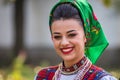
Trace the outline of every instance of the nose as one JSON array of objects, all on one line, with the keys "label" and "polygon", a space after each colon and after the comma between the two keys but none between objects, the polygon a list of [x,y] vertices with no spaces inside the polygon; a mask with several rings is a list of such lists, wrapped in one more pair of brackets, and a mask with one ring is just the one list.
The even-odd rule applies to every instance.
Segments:
[{"label": "nose", "polygon": [[69,40],[65,37],[63,37],[61,41],[61,46],[64,47],[68,46],[69,44]]}]

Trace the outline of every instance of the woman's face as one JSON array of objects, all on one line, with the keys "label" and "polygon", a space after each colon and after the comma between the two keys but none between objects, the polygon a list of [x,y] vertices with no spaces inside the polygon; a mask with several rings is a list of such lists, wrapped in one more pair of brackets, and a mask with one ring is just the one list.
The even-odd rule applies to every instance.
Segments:
[{"label": "woman's face", "polygon": [[52,39],[54,44],[54,46],[58,55],[65,61],[72,61],[76,60],[76,61],[81,59],[84,55],[84,48],[86,40],[84,33],[83,27],[80,24],[77,20],[73,19],[69,19],[65,20],[58,20],[53,22],[51,26],[52,35]]}]

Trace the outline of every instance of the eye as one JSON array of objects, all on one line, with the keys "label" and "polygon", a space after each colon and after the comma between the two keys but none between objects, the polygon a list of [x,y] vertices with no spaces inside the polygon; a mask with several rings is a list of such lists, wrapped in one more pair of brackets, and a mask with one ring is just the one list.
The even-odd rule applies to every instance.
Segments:
[{"label": "eye", "polygon": [[70,38],[72,38],[76,36],[78,34],[74,33],[72,33],[67,36]]},{"label": "eye", "polygon": [[54,36],[54,39],[58,40],[62,38],[62,36]]}]

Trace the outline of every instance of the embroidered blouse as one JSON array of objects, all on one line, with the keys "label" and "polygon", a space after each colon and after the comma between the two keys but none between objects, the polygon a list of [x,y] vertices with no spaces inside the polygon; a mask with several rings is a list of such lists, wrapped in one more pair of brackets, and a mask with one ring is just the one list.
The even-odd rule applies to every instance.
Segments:
[{"label": "embroidered blouse", "polygon": [[[79,71],[71,74],[67,74],[61,73],[58,74],[60,75],[57,75],[59,78],[60,79],[55,78],[56,75],[58,71],[59,71],[60,66],[53,66],[46,68],[43,69],[39,71],[34,80],[76,80],[80,79],[78,80],[117,80],[117,79],[101,68],[96,66],[92,64],[91,63],[90,67],[85,67],[88,69],[84,69],[88,71],[84,71],[85,73],[85,74],[82,72],[83,73],[83,77],[82,78],[79,78],[80,77],[81,77],[81,75],[79,76],[79,73],[77,73],[82,71],[82,69],[79,67],[82,67],[84,64],[84,68],[87,64],[85,63],[87,60],[85,56],[83,59],[82,57],[82,61],[81,59],[77,64],[73,65],[73,67],[70,67],[69,70],[68,69],[67,67],[67,69],[63,67],[61,69],[64,71],[68,71],[68,72],[69,73],[70,70],[71,71],[75,69],[73,68],[77,69],[77,65],[79,70],[77,70]],[[77,75],[78,77],[78,78],[79,79],[75,79]],[[82,66],[81,64],[82,62]],[[89,61],[88,62],[89,64]]]}]

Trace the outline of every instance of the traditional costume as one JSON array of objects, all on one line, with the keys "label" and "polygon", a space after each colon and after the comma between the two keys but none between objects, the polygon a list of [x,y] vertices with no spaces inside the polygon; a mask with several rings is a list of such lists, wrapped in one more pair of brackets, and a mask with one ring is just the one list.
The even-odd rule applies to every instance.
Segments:
[{"label": "traditional costume", "polygon": [[93,65],[97,60],[100,56],[104,50],[108,45],[108,42],[105,37],[102,29],[100,24],[97,19],[93,11],[91,5],[86,1],[88,0],[60,0],[53,8],[51,11],[49,21],[49,25],[51,25],[52,14],[53,14],[55,8],[61,4],[67,3],[72,5],[77,8],[78,11],[81,16],[83,21],[85,34],[87,39],[87,42],[85,46],[85,55],[79,62],[68,68],[65,67],[63,62],[59,65],[58,66],[54,66],[42,69],[37,75],[35,79],[36,80],[117,80],[108,73],[101,68],[97,67],[98,66]]},{"label": "traditional costume", "polygon": [[108,73],[101,68],[100,68],[96,66],[92,65],[91,61],[86,57],[83,57],[79,62],[68,68],[67,69],[64,65],[64,62],[61,64],[57,66],[53,66],[46,68],[42,69],[37,75],[35,78],[35,80],[117,80],[117,79],[113,77]]}]

